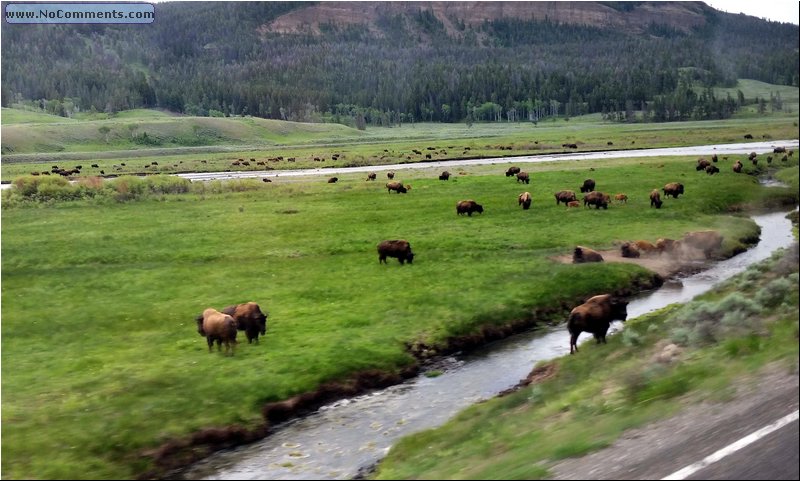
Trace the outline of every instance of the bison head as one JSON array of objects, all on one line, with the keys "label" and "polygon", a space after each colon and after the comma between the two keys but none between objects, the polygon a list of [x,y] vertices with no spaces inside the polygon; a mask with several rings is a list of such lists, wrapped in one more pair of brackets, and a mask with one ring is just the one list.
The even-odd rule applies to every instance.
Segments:
[{"label": "bison head", "polygon": [[618,319],[622,321],[625,321],[627,317],[627,308],[628,302],[621,299],[611,299],[611,313],[613,319]]},{"label": "bison head", "polygon": [[202,315],[201,313],[201,315],[196,317],[198,332],[201,336],[205,337],[206,333],[203,327],[203,323],[204,319]]}]

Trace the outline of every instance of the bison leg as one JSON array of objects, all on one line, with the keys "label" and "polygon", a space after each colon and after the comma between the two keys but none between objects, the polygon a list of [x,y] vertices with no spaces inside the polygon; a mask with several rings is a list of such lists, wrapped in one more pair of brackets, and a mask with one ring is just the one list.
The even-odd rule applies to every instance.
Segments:
[{"label": "bison leg", "polygon": [[213,348],[213,345],[214,341],[212,337],[208,335],[207,340],[209,352],[212,352]]},{"label": "bison leg", "polygon": [[386,256],[382,255],[380,255],[379,258],[379,264],[382,263],[386,263]]},{"label": "bison leg", "polygon": [[570,354],[573,354],[574,352],[578,352],[577,344],[577,340],[580,333],[574,334],[571,333],[570,338]]}]

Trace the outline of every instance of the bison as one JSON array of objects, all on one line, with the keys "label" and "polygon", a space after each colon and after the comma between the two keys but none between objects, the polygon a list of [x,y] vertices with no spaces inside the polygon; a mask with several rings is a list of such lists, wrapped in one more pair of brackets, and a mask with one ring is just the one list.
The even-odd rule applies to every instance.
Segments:
[{"label": "bison", "polygon": [[465,213],[470,217],[474,211],[482,214],[483,210],[483,206],[477,203],[473,200],[463,200],[458,202],[457,203],[456,210],[458,215],[462,215]]},{"label": "bison", "polygon": [[741,173],[743,168],[743,165],[741,161],[737,160],[733,166],[732,168],[735,173]]},{"label": "bison", "polygon": [[705,170],[711,163],[703,158],[697,160],[696,171],[698,171]]},{"label": "bison", "polygon": [[594,191],[596,185],[594,180],[592,179],[586,179],[580,189],[581,194],[582,193],[586,193]]},{"label": "bison", "polygon": [[655,206],[657,209],[661,209],[660,208],[663,203],[663,202],[660,198],[660,194],[658,190],[654,189],[650,194],[650,205],[651,207]]},{"label": "bison", "polygon": [[518,197],[518,204],[522,206],[524,210],[528,210],[530,207],[532,201],[531,194],[528,192],[523,192],[525,193],[521,193]]},{"label": "bison", "polygon": [[658,252],[663,254],[665,252],[669,253],[674,251],[677,247],[677,241],[667,238],[660,238],[656,241],[655,246]]},{"label": "bison", "polygon": [[570,190],[566,190],[560,191],[554,194],[558,206],[562,202],[567,203],[571,201],[575,201],[577,200],[575,192]]},{"label": "bison", "polygon": [[663,190],[665,197],[671,196],[674,198],[678,198],[678,196],[684,193],[684,188],[683,184],[672,182],[674,183],[669,183],[664,186],[662,190]]},{"label": "bison", "polygon": [[610,294],[603,294],[592,297],[582,304],[572,309],[566,325],[570,335],[570,355],[578,351],[577,342],[579,335],[583,332],[591,332],[598,343],[606,343],[606,335],[611,322],[617,319],[625,321],[627,317],[627,308],[628,302],[614,297]]},{"label": "bison", "polygon": [[639,250],[635,243],[629,242],[625,242],[620,246],[621,256],[627,258],[639,258],[640,254]]},{"label": "bison", "polygon": [[369,173],[366,179],[368,181],[375,181],[377,176],[376,173],[372,172],[373,173]]},{"label": "bison", "polygon": [[451,175],[448,171],[443,171],[439,176],[439,180],[447,181]]},{"label": "bison", "polygon": [[529,184],[529,174],[526,172],[520,172],[516,175],[518,183],[519,182],[524,182],[525,184]]},{"label": "bison", "polygon": [[407,187],[402,184],[402,183],[394,181],[395,182],[390,182],[386,184],[386,186],[388,190],[388,192],[395,191],[399,194],[400,193],[407,193]]},{"label": "bison", "polygon": [[259,305],[254,302],[248,302],[240,304],[229,306],[223,309],[222,313],[232,316],[236,322],[238,330],[244,331],[249,343],[254,340],[259,344],[259,335],[265,335],[266,329],[266,323],[268,315],[262,312]]},{"label": "bison", "polygon": [[394,172],[390,171],[391,172],[387,172],[387,178],[390,179],[390,180],[394,178],[395,174]]},{"label": "bison", "polygon": [[614,198],[617,202],[623,203],[627,203],[628,197],[626,194],[622,193],[619,193],[615,195]]},{"label": "bison", "polygon": [[232,354],[236,343],[237,329],[237,325],[232,316],[220,312],[212,308],[206,308],[201,315],[196,318],[199,335],[206,337],[210,353],[215,341],[217,342],[218,350],[221,351],[221,344],[225,343],[225,355]]},{"label": "bison", "polygon": [[584,196],[583,200],[584,206],[590,205],[595,205],[596,209],[602,208],[607,209],[610,202],[610,195],[601,192],[593,191]]},{"label": "bison", "polygon": [[716,166],[712,164],[713,165],[708,165],[705,170],[708,175],[712,175],[720,172],[720,169]]},{"label": "bison", "polygon": [[505,174],[506,177],[510,177],[516,175],[522,170],[518,167],[514,166],[510,167],[509,167]]},{"label": "bison", "polygon": [[379,263],[387,263],[385,258],[390,257],[397,258],[401,265],[407,261],[410,264],[412,264],[414,256],[408,241],[400,239],[401,240],[388,240],[380,242],[377,246],[379,257]]},{"label": "bison", "polygon": [[338,181],[338,177],[332,177],[328,179],[327,183],[336,183]]},{"label": "bison", "polygon": [[576,200],[572,201],[567,202],[567,206],[568,210],[570,208],[580,207],[580,202]]},{"label": "bison", "polygon": [[576,246],[573,252],[573,264],[595,262],[603,262],[603,258],[601,254],[596,251],[586,247],[580,246]]},{"label": "bison", "polygon": [[641,253],[648,254],[657,252],[656,246],[652,243],[648,241],[644,240],[638,240],[634,242],[640,252]]}]

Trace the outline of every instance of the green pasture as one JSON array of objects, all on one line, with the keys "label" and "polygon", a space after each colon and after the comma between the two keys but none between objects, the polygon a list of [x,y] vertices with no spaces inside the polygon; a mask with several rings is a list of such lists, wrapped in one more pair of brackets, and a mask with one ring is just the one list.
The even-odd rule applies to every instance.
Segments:
[{"label": "green pasture", "polygon": [[[152,111],[131,111],[106,120],[4,124],[2,135],[3,152],[1,178],[8,182],[19,176],[51,171],[53,165],[70,169],[78,165],[83,167],[80,176],[168,173],[207,171],[253,171],[381,165],[470,158],[513,156],[573,151],[578,152],[744,142],[744,134],[751,134],[755,141],[796,139],[798,135],[797,116],[771,115],[756,118],[658,124],[620,124],[601,121],[598,116],[544,121],[534,125],[530,123],[445,124],[416,123],[390,128],[371,128],[361,131],[336,124],[308,124],[251,118],[217,118],[174,116]],[[561,147],[566,143],[576,143],[577,150]],[[247,161],[250,165],[232,165],[239,160]]]},{"label": "green pasture", "polygon": [[[579,355],[563,357],[538,365],[546,377],[507,396],[468,407],[441,427],[408,436],[395,445],[370,479],[550,479],[553,474],[548,468],[565,458],[582,456],[613,444],[625,431],[671,415],[686,405],[702,401],[719,402],[729,398],[737,386],[750,388],[763,376],[774,372],[797,373],[798,343],[798,261],[796,247],[779,253],[684,306],[676,304],[627,322],[623,333],[610,338],[607,345],[583,344]],[[663,360],[665,347],[671,344],[677,354],[670,363]],[[682,333],[694,322],[696,337],[682,337]]]},{"label": "green pasture", "polygon": [[[678,238],[688,231],[711,228],[722,231],[726,253],[743,247],[738,239],[752,238],[757,227],[748,218],[729,213],[748,203],[796,202],[796,188],[761,188],[753,176],[735,174],[726,167],[715,177],[694,171],[694,158],[653,158],[527,166],[532,184],[523,185],[503,175],[507,165],[454,169],[451,181],[441,182],[433,169],[399,173],[396,179],[413,186],[407,195],[388,193],[382,180],[366,183],[362,174],[341,175],[338,184],[327,184],[324,176],[302,180],[250,181],[250,190],[237,193],[220,187],[220,183],[192,185],[186,194],[152,194],[135,201],[119,202],[111,196],[72,202],[28,202],[12,189],[3,193],[2,228],[2,426],[2,473],[4,478],[132,478],[152,466],[142,452],[205,427],[260,423],[260,407],[367,369],[397,370],[414,362],[404,345],[418,341],[439,346],[451,337],[531,315],[532,310],[574,303],[589,295],[625,287],[650,273],[632,264],[558,265],[549,257],[569,253],[578,244],[603,249],[628,239]],[[197,334],[194,319],[206,306],[218,308],[252,299],[269,312],[268,332],[259,345],[240,344],[234,357],[207,352],[205,340]],[[629,203],[602,210],[556,206],[552,192],[578,188],[587,176],[596,179],[598,191],[628,193]],[[416,256],[414,265],[378,264],[376,243],[391,238],[409,239]],[[648,192],[674,180],[686,184],[686,194],[657,210],[649,207]],[[471,198],[484,205],[485,212],[468,217],[455,215],[456,201]],[[526,212],[517,205],[518,193],[531,191],[534,205]]]}]

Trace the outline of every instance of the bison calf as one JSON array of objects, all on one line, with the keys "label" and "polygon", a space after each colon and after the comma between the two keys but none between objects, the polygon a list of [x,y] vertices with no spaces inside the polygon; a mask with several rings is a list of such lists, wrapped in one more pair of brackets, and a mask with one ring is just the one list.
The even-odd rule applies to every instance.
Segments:
[{"label": "bison calf", "polygon": [[379,256],[379,263],[386,263],[386,257],[393,257],[398,259],[401,265],[407,261],[410,264],[412,264],[414,256],[409,243],[405,240],[399,239],[401,240],[386,240],[378,244],[377,248]]}]

